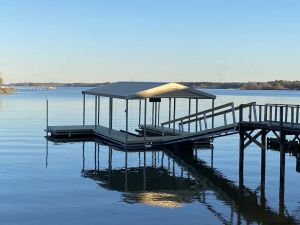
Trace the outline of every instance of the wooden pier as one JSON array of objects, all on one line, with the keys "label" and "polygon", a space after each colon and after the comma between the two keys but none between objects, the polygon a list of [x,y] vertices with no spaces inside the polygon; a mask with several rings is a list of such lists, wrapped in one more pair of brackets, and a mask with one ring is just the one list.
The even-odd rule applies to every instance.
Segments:
[{"label": "wooden pier", "polygon": [[[258,145],[261,152],[261,174],[262,202],[264,203],[265,195],[264,191],[265,183],[267,146],[271,144],[270,137],[280,155],[280,184],[279,203],[280,215],[284,215],[284,200],[285,154],[290,151],[289,146],[291,144],[300,150],[300,105],[284,104],[258,104],[252,102],[235,106],[233,102],[216,106],[214,102],[215,96],[187,87],[173,83],[168,84],[154,83],[126,83],[118,83],[94,89],[83,92],[83,120],[82,125],[66,126],[49,126],[48,117],[48,100],[47,104],[47,125],[46,130],[47,138],[55,142],[84,141],[89,140],[97,142],[103,142],[110,146],[127,151],[145,150],[149,148],[172,149],[172,153],[189,157],[193,154],[193,145],[210,144],[216,138],[236,134],[240,135],[239,149],[239,192],[245,191],[244,184],[244,158],[245,150],[252,144]],[[113,98],[125,99],[125,129],[113,128]],[[128,119],[128,107],[129,101],[138,101],[138,123],[134,130],[129,130]],[[86,125],[85,108],[86,94],[95,96],[94,124]],[[100,124],[100,107],[102,98],[109,98],[109,127]],[[181,117],[176,117],[176,98],[188,99],[188,115]],[[212,101],[211,107],[199,112],[198,103],[199,99]],[[168,104],[167,121],[161,121],[160,113],[161,103]],[[297,171],[300,171],[300,152],[292,152],[297,158]],[[191,104],[195,104],[195,111],[193,114]],[[151,106],[147,109],[149,102]],[[151,114],[149,119],[149,110]]]}]

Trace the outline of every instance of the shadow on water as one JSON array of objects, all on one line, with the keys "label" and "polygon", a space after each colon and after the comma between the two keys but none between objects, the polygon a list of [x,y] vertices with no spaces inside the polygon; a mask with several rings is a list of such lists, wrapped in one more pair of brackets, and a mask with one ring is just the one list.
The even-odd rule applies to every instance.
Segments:
[{"label": "shadow on water", "polygon": [[[213,168],[213,150],[211,150],[211,161],[209,165],[197,157],[197,149],[193,152],[192,156],[188,157],[179,156],[167,150],[163,151],[159,150],[125,151],[110,147],[108,153],[108,164],[106,168],[100,167],[99,163],[100,151],[100,145],[95,142],[94,153],[94,168],[86,168],[85,155],[87,150],[83,141],[82,158],[82,169],[81,173],[82,177],[91,179],[97,182],[100,187],[109,190],[121,192],[122,201],[129,204],[141,203],[145,205],[173,208],[181,207],[185,204],[198,202],[205,207],[223,224],[249,224],[253,223],[258,224],[297,224],[296,219],[288,214],[284,209],[284,188],[280,188],[280,205],[282,209],[277,212],[268,205],[265,196],[265,177],[261,177],[261,185],[260,190],[252,190],[244,186],[237,185],[232,181],[223,176],[222,173]],[[123,151],[124,155],[124,167],[114,167],[112,157],[114,151]],[[128,166],[128,154],[136,154],[137,162],[136,166]],[[48,164],[47,157],[46,158],[46,167]],[[230,211],[229,215],[224,211]],[[46,154],[48,157],[48,149]]]}]

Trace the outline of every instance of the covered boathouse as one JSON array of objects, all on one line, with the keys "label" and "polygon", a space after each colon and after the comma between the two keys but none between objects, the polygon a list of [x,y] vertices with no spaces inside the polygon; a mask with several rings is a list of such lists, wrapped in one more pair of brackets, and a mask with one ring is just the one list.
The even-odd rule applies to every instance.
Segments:
[{"label": "covered boathouse", "polygon": [[[196,123],[192,128],[189,123],[186,131],[180,128],[180,121],[176,121],[176,113],[179,107],[184,102],[188,103],[186,109],[188,116],[198,113],[198,99],[211,101],[205,104],[209,109],[213,109],[216,96],[178,83],[139,82],[117,82],[114,83],[83,91],[83,118],[82,125],[66,126],[47,126],[47,134],[50,133],[50,138],[56,140],[66,140],[90,138],[97,138],[122,147],[127,147],[139,148],[147,146],[152,147],[164,145],[165,142],[177,139],[185,132],[188,134],[200,131],[201,124]],[[117,100],[124,100],[124,109],[118,113],[125,112],[124,130],[114,126],[113,102]],[[87,95],[94,96],[94,105],[93,109],[94,113],[94,124],[86,124],[86,99]],[[105,106],[102,102],[105,97],[108,102],[108,126],[100,123],[100,109]],[[137,104],[136,111],[132,112],[131,118],[134,117],[137,122],[135,130],[129,129],[129,103],[134,102]],[[213,127],[214,120],[211,120],[211,127]],[[166,120],[161,123],[162,118]],[[121,108],[119,103],[118,108]],[[105,108],[107,108],[106,102]]]}]

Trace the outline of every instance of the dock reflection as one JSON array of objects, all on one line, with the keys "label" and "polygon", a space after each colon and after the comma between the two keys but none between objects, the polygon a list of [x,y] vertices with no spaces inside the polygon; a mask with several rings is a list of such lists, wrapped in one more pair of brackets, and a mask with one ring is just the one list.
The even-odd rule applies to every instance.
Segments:
[{"label": "dock reflection", "polygon": [[[100,187],[105,189],[120,192],[122,201],[129,204],[144,204],[152,206],[174,208],[182,207],[186,204],[199,202],[204,206],[223,224],[268,224],[272,223],[279,224],[297,224],[296,219],[285,213],[284,196],[284,184],[280,184],[279,197],[279,209],[278,211],[268,206],[265,191],[265,162],[262,160],[261,181],[259,190],[252,190],[239,183],[239,185],[225,177],[218,171],[213,168],[213,150],[206,150],[211,152],[211,160],[210,165],[199,159],[198,154],[199,149],[194,151],[193,157],[185,158],[177,156],[168,151],[151,150],[147,150],[131,152],[100,145],[95,143],[93,151],[93,164],[86,168],[86,152],[92,150],[86,148],[83,142],[82,151],[82,169],[81,173],[82,177],[91,179],[97,182]],[[114,165],[113,155],[113,154],[124,155],[123,165]],[[100,156],[107,160],[107,164],[100,166]],[[100,154],[101,150],[109,148],[107,150]]]}]

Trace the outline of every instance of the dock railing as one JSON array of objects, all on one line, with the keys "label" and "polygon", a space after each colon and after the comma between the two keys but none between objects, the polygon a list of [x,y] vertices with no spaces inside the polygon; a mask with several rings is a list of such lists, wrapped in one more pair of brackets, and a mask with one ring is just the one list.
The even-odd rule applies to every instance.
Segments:
[{"label": "dock railing", "polygon": [[299,116],[300,118],[300,105],[286,104],[267,104],[263,105],[256,105],[255,107],[255,111],[256,109],[258,115],[257,116],[258,118],[254,121],[259,122],[278,123],[283,125],[284,124],[289,124],[293,126],[300,123]]},{"label": "dock railing", "polygon": [[[230,123],[236,123],[236,120],[234,104],[235,103],[232,102],[225,104],[193,114],[172,120],[162,123],[161,122],[162,130],[162,135],[163,137],[165,133],[164,130],[164,126],[171,124],[173,124],[173,132],[175,132],[175,124],[177,124],[181,135],[184,135],[184,128],[187,124],[189,128],[191,124],[195,124],[195,128],[194,132],[196,132],[214,128],[219,126],[217,122],[219,121],[221,116],[223,122],[222,126],[226,125]],[[210,123],[211,120],[216,122],[214,123]],[[229,115],[231,118],[230,122],[229,120]]]}]

